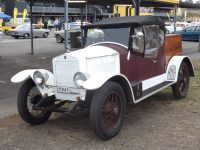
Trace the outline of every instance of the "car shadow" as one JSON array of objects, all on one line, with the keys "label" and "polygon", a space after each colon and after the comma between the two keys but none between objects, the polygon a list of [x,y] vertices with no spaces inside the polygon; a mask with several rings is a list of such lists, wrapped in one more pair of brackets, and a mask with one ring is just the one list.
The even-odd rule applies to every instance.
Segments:
[{"label": "car shadow", "polygon": [[[155,119],[157,115],[162,115],[163,113],[170,112],[170,107],[167,105],[170,105],[175,100],[172,95],[171,92],[161,92],[151,97],[150,97],[143,101],[137,104],[129,105],[128,108],[123,129],[120,133],[127,132],[126,129],[130,129],[135,127],[139,127],[138,130],[143,130],[144,127],[149,125],[143,123],[145,119],[149,119],[150,116],[154,118]],[[58,135],[60,133],[64,133],[67,135],[72,136],[75,138],[82,138],[87,141],[96,140],[101,141],[93,132],[92,128],[90,126],[90,122],[89,118],[90,117],[85,114],[67,114],[53,113],[53,114],[49,121],[46,122],[44,126],[48,126],[48,129],[58,131]],[[44,125],[38,125],[42,127]]]}]

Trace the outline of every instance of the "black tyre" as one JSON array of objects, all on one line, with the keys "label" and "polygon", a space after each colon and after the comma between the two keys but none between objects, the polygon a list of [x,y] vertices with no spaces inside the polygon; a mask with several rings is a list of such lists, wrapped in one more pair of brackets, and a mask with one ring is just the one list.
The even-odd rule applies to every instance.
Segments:
[{"label": "black tyre", "polygon": [[173,85],[172,86],[172,91],[175,98],[179,99],[184,98],[186,97],[188,92],[190,79],[189,74],[189,70],[187,64],[184,62],[183,61],[180,67],[178,75],[178,79],[177,82]]},{"label": "black tyre", "polygon": [[56,35],[56,42],[58,43],[62,43],[63,41],[63,39],[61,35]]},{"label": "black tyre", "polygon": [[105,140],[109,139],[117,135],[119,132],[123,124],[125,117],[126,109],[126,100],[124,92],[122,88],[118,83],[112,82],[106,82],[101,88],[96,91],[94,95],[91,103],[90,114],[90,121],[91,125],[95,131],[98,136]]},{"label": "black tyre", "polygon": [[8,30],[5,30],[4,32],[7,36],[8,34]]},{"label": "black tyre", "polygon": [[14,36],[15,39],[18,39],[20,37],[18,36]]},{"label": "black tyre", "polygon": [[43,34],[43,38],[47,38],[49,34],[50,33],[46,32]]},{"label": "black tyre", "polygon": [[44,111],[34,110],[32,109],[33,105],[37,104],[42,98],[42,97],[35,84],[31,79],[27,80],[26,80],[21,87],[19,92],[17,101],[18,111],[23,120],[30,124],[40,124],[46,122],[49,118],[52,112],[50,111]]},{"label": "black tyre", "polygon": [[29,39],[30,38],[30,34],[26,33],[23,35],[24,40],[25,39]]}]

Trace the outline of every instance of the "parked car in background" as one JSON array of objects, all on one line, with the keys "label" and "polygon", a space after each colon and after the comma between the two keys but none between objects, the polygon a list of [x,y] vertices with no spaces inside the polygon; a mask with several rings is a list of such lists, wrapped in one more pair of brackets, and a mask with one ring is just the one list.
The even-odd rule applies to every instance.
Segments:
[{"label": "parked car in background", "polygon": [[[53,73],[44,69],[30,69],[21,71],[12,77],[11,81],[15,83],[23,82],[19,92],[17,101],[18,111],[22,119],[30,124],[40,124],[46,122],[50,117],[52,112],[69,113],[74,113],[87,112],[90,116],[90,123],[96,134],[104,140],[110,139],[119,133],[123,125],[127,111],[127,104],[135,104],[140,102],[168,87],[172,87],[172,92],[175,98],[182,99],[187,96],[190,82],[190,77],[194,75],[193,65],[189,57],[182,55],[182,46],[181,35],[174,34],[165,36],[165,25],[160,18],[153,16],[136,16],[132,17],[128,17],[110,18],[102,20],[91,25],[82,26],[84,33],[83,44],[83,48],[78,50],[63,54],[54,58],[52,62],[53,69]],[[134,125],[131,130],[134,130]]]},{"label": "parked car in background", "polygon": [[[69,23],[68,30],[68,40],[70,40],[70,32],[82,31],[81,30],[81,22],[77,21],[79,22],[73,22]],[[59,30],[61,31],[56,31],[55,30],[54,35],[56,39],[57,44],[58,43],[62,43],[65,39],[65,30]],[[83,22],[83,25],[89,24],[91,23],[86,22]]]},{"label": "parked car in background", "polygon": [[190,22],[191,26],[200,26],[200,22],[191,22],[191,24]]},{"label": "parked car in background", "polygon": [[184,29],[184,30],[178,31],[176,32],[182,35],[182,40],[187,41],[199,41],[200,31],[200,26],[193,26],[189,27]]},{"label": "parked car in background", "polygon": [[[169,26],[166,26],[166,28],[168,32],[168,34],[172,34],[176,32],[173,31],[175,30],[173,25]],[[179,31],[183,30],[183,27],[176,27],[176,31]]]},{"label": "parked car in background", "polygon": [[[16,19],[13,18],[11,19],[9,19],[5,20],[5,24],[2,28],[3,32],[7,35],[8,35],[10,30],[13,29],[19,25],[27,23],[30,23],[30,19],[28,18],[22,19],[24,18],[14,18]],[[13,25],[14,23],[15,21],[15,26]]]},{"label": "parked car in background", "polygon": [[186,22],[177,22],[176,25],[176,27],[182,27],[184,29],[191,26],[191,24]]},{"label": "parked car in background", "polygon": [[[55,30],[54,35],[56,39],[56,42],[59,43],[63,43],[63,42],[65,38],[65,30],[59,30],[61,31],[56,31]],[[68,40],[70,40],[70,35],[69,33],[68,36]],[[71,31],[69,30],[68,30],[68,33]]]},{"label": "parked car in background", "polygon": [[[176,31],[180,31],[186,28],[191,26],[190,23],[184,22],[177,22],[176,25]],[[164,23],[168,25],[166,25],[167,33],[169,34],[173,34],[174,32],[174,25],[172,22],[169,26],[169,23]]]},{"label": "parked car in background", "polygon": [[4,34],[2,30],[0,28],[0,40],[4,39],[3,38],[3,34]]},{"label": "parked car in background", "polygon": [[[22,37],[26,39],[30,38],[31,32],[30,28],[30,24],[28,22],[27,24],[23,24],[18,26],[14,29],[12,29],[9,31],[9,35],[11,35],[13,37],[17,39],[17,38]],[[33,36],[36,37],[40,37],[47,38],[49,34],[50,30],[38,28],[40,27],[37,24],[33,24]]]}]

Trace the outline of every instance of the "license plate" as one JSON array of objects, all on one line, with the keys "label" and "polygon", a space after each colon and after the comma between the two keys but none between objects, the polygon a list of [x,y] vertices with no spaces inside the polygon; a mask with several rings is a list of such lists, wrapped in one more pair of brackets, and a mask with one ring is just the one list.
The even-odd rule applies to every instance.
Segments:
[{"label": "license plate", "polygon": [[57,90],[58,93],[64,93],[69,94],[70,93],[70,89],[66,87],[58,87]]}]

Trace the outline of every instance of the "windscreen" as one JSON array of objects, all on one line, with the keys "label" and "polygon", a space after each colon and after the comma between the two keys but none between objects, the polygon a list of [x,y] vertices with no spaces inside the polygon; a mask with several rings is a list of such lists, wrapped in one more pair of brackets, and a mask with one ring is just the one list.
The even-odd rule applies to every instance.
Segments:
[{"label": "windscreen", "polygon": [[101,42],[113,42],[118,43],[123,45],[128,46],[129,36],[130,28],[120,28],[104,29],[97,28],[93,29],[88,29],[86,40],[86,42],[85,46],[89,46],[89,45]]}]

